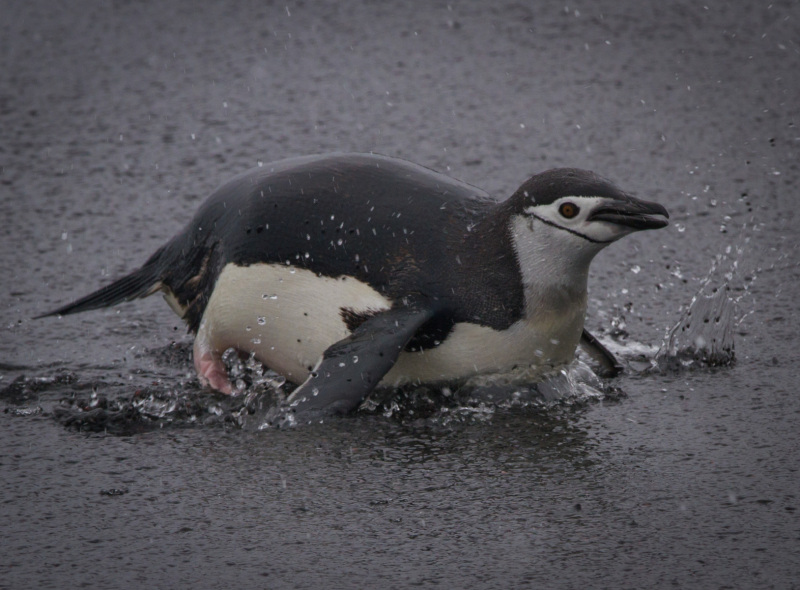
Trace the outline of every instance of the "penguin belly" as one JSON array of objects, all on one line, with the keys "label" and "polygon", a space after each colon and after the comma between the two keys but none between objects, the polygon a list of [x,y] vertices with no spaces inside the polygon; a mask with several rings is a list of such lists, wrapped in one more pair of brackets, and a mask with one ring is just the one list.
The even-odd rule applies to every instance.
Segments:
[{"label": "penguin belly", "polygon": [[583,327],[584,315],[581,309],[578,313],[563,315],[544,322],[542,317],[533,319],[524,317],[503,331],[472,323],[457,323],[444,341],[436,347],[416,352],[403,352],[381,382],[382,386],[398,386],[407,383],[430,383],[451,381],[489,373],[504,373],[519,367],[538,369],[543,373],[553,367],[573,361]]},{"label": "penguin belly", "polygon": [[[369,316],[392,308],[392,302],[369,285],[351,277],[325,277],[308,270],[279,264],[255,264],[248,266],[228,264],[220,274],[206,308],[196,337],[195,350],[211,350],[217,357],[230,348],[255,355],[258,360],[296,384],[304,382],[328,348],[351,334],[343,312]],[[451,381],[487,373],[502,373],[520,366],[550,368],[573,360],[583,326],[585,307],[579,306],[570,313],[554,313],[522,318],[503,331],[468,322],[456,323],[446,338],[437,346],[419,351],[402,351],[394,365],[380,382],[380,386],[399,386],[409,383],[431,383]]]},{"label": "penguin belly", "polygon": [[212,350],[219,354],[230,348],[253,354],[260,362],[295,383],[303,383],[328,347],[351,334],[343,318],[343,309],[358,314],[372,314],[391,308],[391,302],[368,285],[351,277],[325,277],[308,270],[277,264],[254,264],[246,267],[228,264],[220,273],[204,313],[197,336],[202,348]]}]

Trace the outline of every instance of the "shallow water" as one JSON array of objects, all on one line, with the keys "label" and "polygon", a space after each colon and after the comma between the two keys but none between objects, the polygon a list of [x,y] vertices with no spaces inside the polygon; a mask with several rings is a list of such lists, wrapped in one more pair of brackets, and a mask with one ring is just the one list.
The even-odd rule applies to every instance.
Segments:
[{"label": "shallow water", "polygon": [[[67,6],[43,0],[12,4],[0,25],[0,271],[0,441],[0,588],[57,587],[421,587],[796,588],[800,573],[800,409],[796,377],[800,272],[795,191],[799,181],[797,3],[743,6],[596,2],[548,8],[466,2],[449,5],[267,5],[255,2],[198,7],[190,2]],[[62,319],[29,320],[134,268],[182,226],[217,183],[261,161],[335,150],[371,150],[420,162],[502,195],[533,172],[562,164],[594,169],[641,196],[664,203],[671,211],[671,227],[629,237],[600,254],[592,267],[588,324],[628,365],[621,378],[599,383],[580,364],[539,388],[481,383],[448,392],[422,389],[370,402],[358,415],[304,428],[253,432],[240,426],[254,395],[275,395],[257,366],[241,367],[247,394],[230,399],[200,390],[190,363],[190,338],[159,298]]]}]

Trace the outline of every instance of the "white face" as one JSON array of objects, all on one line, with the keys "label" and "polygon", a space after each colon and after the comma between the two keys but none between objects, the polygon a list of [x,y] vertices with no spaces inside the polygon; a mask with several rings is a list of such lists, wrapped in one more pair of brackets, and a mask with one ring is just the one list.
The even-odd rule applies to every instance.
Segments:
[{"label": "white face", "polygon": [[525,207],[523,214],[514,216],[512,220],[512,233],[526,290],[530,290],[534,299],[541,299],[543,292],[556,287],[554,298],[564,299],[569,291],[573,297],[583,297],[585,293],[589,267],[594,256],[611,243],[635,230],[631,227],[607,221],[590,220],[591,213],[599,207],[606,207],[610,204],[620,204],[616,200],[603,197],[568,196],[557,199],[553,203]]},{"label": "white face", "polygon": [[617,201],[605,197],[567,196],[555,200],[552,204],[529,206],[524,209],[525,214],[533,217],[544,223],[563,230],[596,246],[591,250],[607,245],[616,240],[635,231],[632,227],[606,221],[594,220],[589,220],[590,213],[599,207]]}]

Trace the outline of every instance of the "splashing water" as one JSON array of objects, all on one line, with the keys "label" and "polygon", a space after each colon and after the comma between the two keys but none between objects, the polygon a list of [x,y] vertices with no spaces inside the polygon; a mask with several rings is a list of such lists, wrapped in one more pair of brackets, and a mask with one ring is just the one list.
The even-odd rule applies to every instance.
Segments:
[{"label": "splashing water", "polygon": [[284,390],[286,378],[267,368],[251,354],[245,359],[241,358],[235,349],[228,349],[223,355],[222,359],[228,370],[229,378],[234,387],[234,396],[243,398],[240,406],[230,413],[239,427],[251,427],[250,415],[263,413],[264,409],[278,405],[285,401],[287,396]]},{"label": "splashing water", "polygon": [[[543,374],[540,367],[519,368],[504,374],[490,374],[473,377],[465,381],[448,385],[409,385],[399,388],[382,388],[374,391],[360,404],[359,413],[378,416],[400,423],[420,423],[439,426],[489,421],[498,412],[528,408],[539,410],[545,415],[555,410],[583,405],[593,400],[618,398],[623,393],[618,389],[602,382],[584,361],[577,359],[568,365]],[[236,381],[237,392],[246,394],[245,402],[237,414],[238,423],[244,429],[257,431],[272,428],[271,418],[276,406],[286,399],[282,382],[274,381],[275,374],[268,371],[274,377],[266,379],[274,394],[265,395],[240,381]],[[236,358],[230,368],[232,377],[240,371],[245,375],[254,370],[247,363],[256,362],[251,357],[246,364]],[[289,413],[280,426],[295,424],[295,417]]]},{"label": "splashing water", "polygon": [[[139,387],[131,394],[128,380],[79,379],[75,374],[64,372],[50,378],[19,378],[0,391],[0,399],[12,405],[14,415],[50,415],[65,426],[76,430],[128,435],[166,427],[206,426],[229,428],[260,429],[259,417],[285,401],[292,388],[283,377],[268,369],[252,356],[241,356],[232,348],[222,356],[234,388],[234,395],[218,395],[201,389],[194,375],[186,373],[184,378],[155,379]],[[583,361],[577,360],[544,376],[536,369],[518,369],[507,374],[479,376],[451,386],[409,386],[398,390],[391,388],[375,391],[361,404],[360,413],[386,418],[399,423],[415,423],[421,420],[436,427],[489,421],[498,413],[528,408],[539,411],[543,417],[564,408],[577,407],[593,400],[614,398],[619,392],[601,381]],[[191,343],[173,344],[164,348],[151,350],[144,354],[156,360],[158,365],[178,367],[190,364]]]},{"label": "splashing water", "polygon": [[[745,316],[737,318],[739,304],[747,294],[755,275],[740,276],[739,261],[745,250],[744,245],[727,248],[725,254],[717,255],[713,261],[710,269],[698,290],[676,324],[668,331],[653,361],[653,367],[662,370],[674,370],[699,366],[729,366],[735,362],[734,332]],[[749,237],[745,237],[742,243],[749,244]]]},{"label": "splashing water", "polygon": [[583,361],[576,360],[568,365],[543,375],[540,368],[519,368],[505,374],[489,374],[472,377],[456,387],[444,386],[429,386],[407,387],[397,390],[390,389],[374,391],[362,404],[359,411],[370,414],[375,414],[401,422],[412,422],[421,420],[442,426],[458,423],[484,422],[489,420],[499,411],[532,408],[546,412],[550,410],[579,405],[619,394],[618,390],[603,383]]}]

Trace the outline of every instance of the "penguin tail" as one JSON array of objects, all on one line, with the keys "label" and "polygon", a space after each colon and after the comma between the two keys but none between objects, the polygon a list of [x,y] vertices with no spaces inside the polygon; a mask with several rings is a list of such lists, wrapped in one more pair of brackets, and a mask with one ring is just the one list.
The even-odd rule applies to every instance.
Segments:
[{"label": "penguin tail", "polygon": [[142,267],[104,287],[75,301],[49,312],[33,317],[37,319],[52,316],[73,314],[113,306],[119,303],[150,295],[159,290],[161,286],[161,270],[162,266],[159,262],[161,251],[159,251],[146,262]]}]

